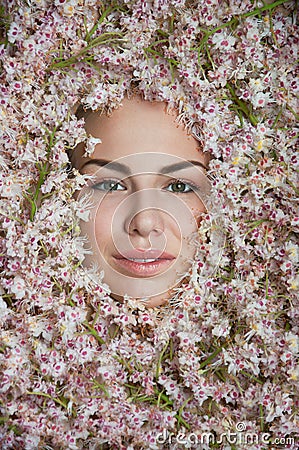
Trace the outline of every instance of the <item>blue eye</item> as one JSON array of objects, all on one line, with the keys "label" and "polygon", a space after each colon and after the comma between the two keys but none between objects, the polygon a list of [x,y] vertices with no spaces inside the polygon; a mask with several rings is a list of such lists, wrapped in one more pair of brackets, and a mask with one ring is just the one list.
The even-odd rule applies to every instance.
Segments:
[{"label": "blue eye", "polygon": [[92,186],[93,189],[108,192],[117,191],[121,191],[125,190],[125,187],[121,185],[118,181],[108,179],[110,180],[104,180],[101,182],[97,183]]},{"label": "blue eye", "polygon": [[[180,180],[176,180],[172,182],[167,186],[167,190],[170,190],[170,192],[177,193],[177,194],[186,193],[192,192],[197,189],[195,185],[194,187],[192,184],[185,183],[184,181]],[[171,190],[169,189],[172,185],[173,189]]]},{"label": "blue eye", "polygon": [[[199,189],[198,187],[190,183],[185,182],[181,180],[173,180],[166,188],[167,191],[177,194],[183,194],[193,192]],[[107,179],[97,183],[91,187],[95,190],[106,192],[121,191],[125,191],[126,187],[122,185],[119,181],[111,179]]]}]

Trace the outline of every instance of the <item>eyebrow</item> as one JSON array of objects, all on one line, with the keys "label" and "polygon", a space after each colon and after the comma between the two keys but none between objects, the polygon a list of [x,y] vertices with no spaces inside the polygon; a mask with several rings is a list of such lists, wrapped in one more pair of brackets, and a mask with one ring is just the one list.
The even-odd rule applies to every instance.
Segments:
[{"label": "eyebrow", "polygon": [[185,168],[189,168],[191,166],[189,165],[194,165],[199,166],[205,169],[206,170],[208,170],[206,166],[202,163],[198,161],[190,160],[186,160],[188,161],[184,161],[176,163],[166,166],[163,168],[162,168],[160,172],[163,174],[167,174],[167,173],[176,171],[181,170]]},{"label": "eyebrow", "polygon": [[103,167],[109,164],[109,169],[118,171],[123,173],[127,175],[131,175],[131,172],[128,166],[125,165],[115,161],[111,161],[102,159],[91,159],[82,165],[80,169],[81,170],[85,167],[92,164]]},{"label": "eyebrow", "polygon": [[[128,166],[118,162],[109,160],[101,159],[92,159],[83,164],[80,170],[89,165],[93,164],[102,167],[109,165],[109,169],[118,171],[126,175],[130,175],[132,174]],[[176,163],[163,167],[159,172],[162,174],[167,174],[171,172],[178,171],[191,166],[189,165],[194,165],[199,166],[207,171],[209,169],[202,163],[198,161],[192,160],[187,160],[189,161],[184,161]]]}]

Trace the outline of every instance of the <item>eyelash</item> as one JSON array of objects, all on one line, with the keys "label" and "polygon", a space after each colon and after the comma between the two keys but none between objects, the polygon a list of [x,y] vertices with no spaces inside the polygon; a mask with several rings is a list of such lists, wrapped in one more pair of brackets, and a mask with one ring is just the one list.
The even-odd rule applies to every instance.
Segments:
[{"label": "eyelash", "polygon": [[[113,191],[112,189],[104,189],[97,187],[105,183],[114,182],[115,182],[116,185],[121,185],[121,184],[118,180],[110,179],[105,179],[91,186],[94,190],[98,190],[110,192],[114,192]],[[125,190],[124,188],[123,190]]]},{"label": "eyelash", "polygon": [[[172,185],[176,183],[181,183],[189,187],[191,189],[185,192],[178,192],[168,191],[170,192],[178,194],[187,194],[195,191],[199,191],[199,186],[182,179],[173,179],[167,186],[167,188]],[[99,186],[105,183],[114,182],[115,182],[115,185],[119,185],[122,186],[120,182],[118,180],[112,179],[108,178],[110,179],[105,179],[100,182],[93,185],[92,184],[92,188],[95,190],[99,190],[109,192],[111,193],[115,191],[123,191],[127,189],[120,189],[122,190],[116,189],[107,189],[99,188]]]}]

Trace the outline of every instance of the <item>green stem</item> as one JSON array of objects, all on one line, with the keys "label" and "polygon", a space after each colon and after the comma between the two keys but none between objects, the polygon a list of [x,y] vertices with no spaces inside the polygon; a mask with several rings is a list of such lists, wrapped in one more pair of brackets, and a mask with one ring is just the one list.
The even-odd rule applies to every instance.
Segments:
[{"label": "green stem", "polygon": [[182,414],[185,407],[190,400],[192,400],[193,397],[192,396],[188,398],[183,402],[183,403],[181,407],[179,408],[178,413],[175,417],[177,418],[179,424],[185,426],[188,430],[190,429],[190,425],[183,419]]},{"label": "green stem", "polygon": [[241,17],[248,17],[260,14],[262,12],[266,11],[270,11],[274,9],[278,6],[284,3],[286,3],[290,0],[278,0],[270,4],[264,5],[264,6],[260,8],[256,8],[256,9],[247,13],[242,14]]},{"label": "green stem", "polygon": [[12,215],[13,216],[9,216],[7,217],[11,220],[14,220],[18,222],[23,226],[25,226],[25,224],[21,219],[17,217]]},{"label": "green stem", "polygon": [[[233,18],[227,22],[214,28],[211,31],[202,29],[204,36],[201,41],[198,47],[192,48],[190,49],[198,52],[198,63],[200,66],[200,53],[206,44],[210,36],[214,35],[216,33],[221,30],[237,24],[241,19],[253,16],[260,16],[262,12],[268,11],[270,12],[280,5],[290,0],[278,0],[270,4],[264,5],[263,7],[254,9],[254,10],[247,13],[242,14]],[[255,121],[256,119],[252,116],[251,120]],[[212,58],[208,56],[211,63]]]},{"label": "green stem", "polygon": [[90,50],[98,45],[102,45],[110,43],[119,40],[119,38],[123,36],[121,32],[107,32],[99,36],[94,39],[85,47],[76,54],[62,61],[58,62],[53,62],[47,70],[48,71],[64,68],[76,63],[81,58],[89,52]]},{"label": "green stem", "polygon": [[232,106],[232,109],[236,110],[236,108],[240,110],[244,115],[246,117],[247,117],[253,126],[257,126],[258,120],[252,113],[247,105],[244,101],[239,99],[231,83],[227,82],[226,87],[229,91],[231,95],[232,99],[232,101],[236,104]]},{"label": "green stem", "polygon": [[65,231],[61,232],[61,235],[62,237],[69,233],[75,226],[75,224],[73,224],[69,226]]},{"label": "green stem", "polygon": [[263,408],[262,404],[259,405],[260,417],[260,422],[261,430],[263,433],[264,429],[264,417]]},{"label": "green stem", "polygon": [[155,376],[157,380],[158,379],[160,374],[161,365],[163,357],[169,345],[169,341],[167,341],[166,345],[165,345],[160,354],[159,357],[157,364],[156,372]]},{"label": "green stem", "polygon": [[88,33],[88,30],[85,37],[85,41],[90,42],[90,40],[92,36],[110,13],[114,10],[117,9],[112,5],[105,10],[99,19],[91,29]]},{"label": "green stem", "polygon": [[294,116],[297,121],[299,121],[299,114],[296,113],[293,108],[291,108],[287,103],[286,105],[286,109],[288,109]]},{"label": "green stem", "polygon": [[169,405],[171,406],[173,405],[173,401],[169,399],[167,395],[162,391],[161,392],[156,388],[154,386],[154,391],[157,396],[158,396],[157,399],[154,399],[157,406],[158,407],[160,407],[160,405],[162,399],[164,403],[161,407],[165,407]]},{"label": "green stem", "polygon": [[266,290],[265,295],[266,299],[268,299],[269,285],[269,277],[268,270],[266,271],[265,286],[265,292]]},{"label": "green stem", "polygon": [[87,322],[83,322],[83,324],[88,330],[92,336],[94,336],[97,341],[102,345],[106,344],[105,343],[105,341],[101,338],[93,327]]},{"label": "green stem", "polygon": [[170,339],[169,345],[170,349],[169,354],[170,361],[172,361],[174,355],[173,340],[174,339]]},{"label": "green stem", "polygon": [[[246,237],[246,236],[260,225],[265,222],[269,220],[270,219],[263,219],[259,220],[251,223],[255,224],[245,233],[244,237]],[[250,224],[250,221],[249,222]]]},{"label": "green stem", "polygon": [[41,187],[46,179],[46,175],[48,171],[48,163],[44,163],[46,164],[43,164],[40,171],[38,180],[36,188],[32,199],[31,200],[31,205],[30,220],[33,221],[37,208],[37,201],[39,197]]},{"label": "green stem", "polygon": [[[271,11],[278,6],[290,0],[277,0],[277,1],[271,4],[264,5],[263,7],[254,9],[254,10],[247,13],[241,14],[239,17],[240,19],[258,15],[265,11]],[[221,30],[226,28],[232,25],[235,25],[240,20],[236,17],[235,17],[223,24],[216,27],[209,31],[203,30],[205,33],[205,35],[202,40],[200,46],[201,47],[206,43],[210,36],[216,33]]]},{"label": "green stem", "polygon": [[49,138],[46,151],[47,155],[46,161],[42,164],[40,164],[39,172],[39,176],[35,190],[33,195],[31,198],[32,193],[30,191],[26,194],[24,194],[24,198],[28,200],[31,206],[30,215],[30,220],[33,221],[37,210],[37,202],[39,198],[41,188],[44,183],[47,176],[49,172],[49,161],[51,149],[55,142],[55,134],[57,130],[57,126],[55,126],[52,132],[47,131]]},{"label": "green stem", "polygon": [[64,402],[58,398],[52,397],[52,396],[48,394],[43,392],[27,391],[27,394],[41,396],[49,399],[53,401],[63,407],[67,409],[68,404]]},{"label": "green stem", "polygon": [[39,243],[44,252],[47,257],[49,256],[49,253],[43,241],[42,241],[40,238]]},{"label": "green stem", "polygon": [[245,376],[258,383],[259,384],[263,385],[264,384],[263,381],[247,372],[243,370],[241,370],[240,373],[241,374]]},{"label": "green stem", "polygon": [[274,129],[276,126],[282,114],[283,109],[281,106],[280,110],[277,115],[273,124],[271,128]]},{"label": "green stem", "polygon": [[204,368],[206,365],[210,364],[215,357],[222,351],[224,346],[220,346],[222,347],[217,348],[206,360],[202,362],[200,366],[200,370]]},{"label": "green stem", "polygon": [[293,188],[293,189],[297,196],[298,194],[299,196],[299,190],[293,182],[292,182],[288,179],[286,179],[286,183]]},{"label": "green stem", "polygon": [[108,391],[104,384],[99,383],[95,381],[94,380],[94,384],[93,389],[99,389],[109,398],[110,396]]}]

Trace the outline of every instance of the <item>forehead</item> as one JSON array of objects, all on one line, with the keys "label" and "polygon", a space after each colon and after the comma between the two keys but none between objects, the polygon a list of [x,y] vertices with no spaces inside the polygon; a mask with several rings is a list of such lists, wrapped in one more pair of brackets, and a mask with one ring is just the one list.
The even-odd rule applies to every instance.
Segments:
[{"label": "forehead", "polygon": [[[124,100],[121,107],[108,116],[95,113],[88,114],[85,121],[85,127],[88,134],[101,139],[102,143],[97,145],[91,157],[84,157],[84,145],[79,145],[73,156],[75,166],[79,168],[90,159],[101,159],[114,160],[130,157],[131,161],[141,161],[140,155],[151,154],[159,155],[159,167],[164,161],[169,163],[171,157],[189,160],[197,160],[207,165],[209,157],[201,151],[198,141],[188,133],[184,126],[177,122],[177,115],[175,111],[167,111],[167,105],[163,102],[151,102],[136,98]],[[144,164],[148,163],[148,155],[144,160]],[[133,159],[132,155],[139,155]],[[152,155],[150,160],[154,161]]]},{"label": "forehead", "polygon": [[195,160],[186,160],[173,155],[153,152],[154,153],[137,153],[122,157],[115,160],[97,159],[89,159],[82,164],[80,169],[87,173],[97,174],[98,176],[103,175],[108,171],[116,172],[124,177],[142,174],[153,174],[168,175],[180,171],[183,173],[187,171],[189,175],[205,177],[205,171],[206,167],[202,162]]}]

